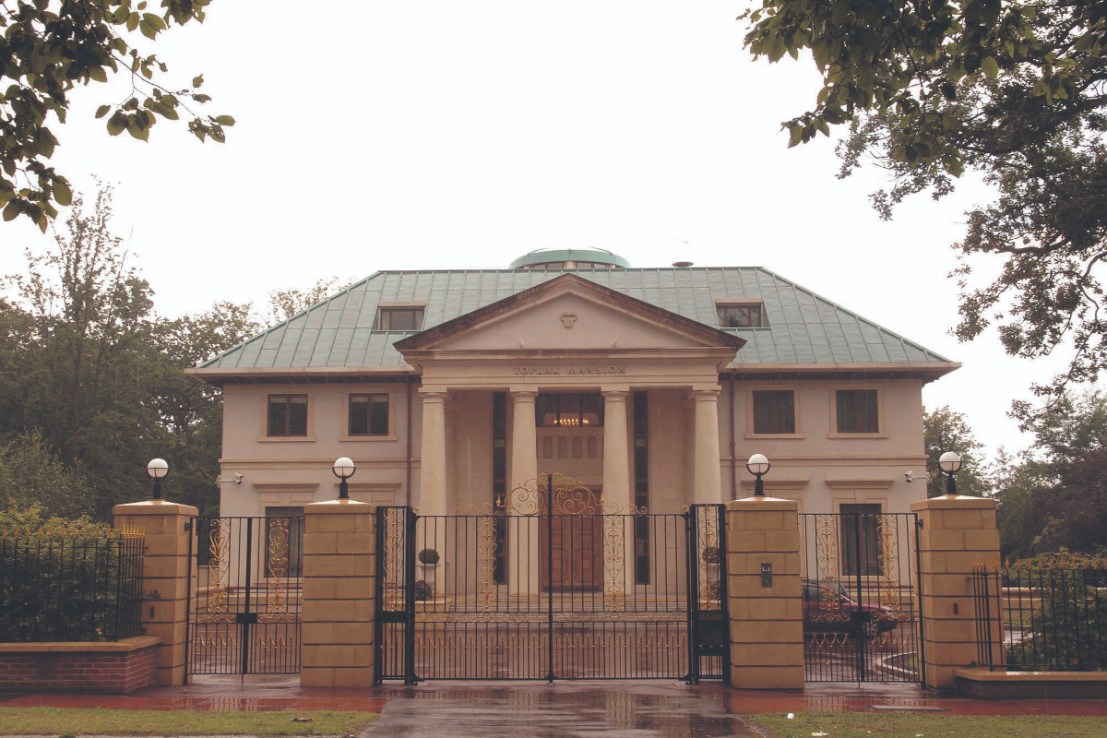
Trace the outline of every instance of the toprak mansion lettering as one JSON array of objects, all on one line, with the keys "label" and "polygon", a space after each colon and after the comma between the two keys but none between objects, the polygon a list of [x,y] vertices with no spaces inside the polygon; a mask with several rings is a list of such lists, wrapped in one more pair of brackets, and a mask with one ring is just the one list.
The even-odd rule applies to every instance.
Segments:
[{"label": "toprak mansion lettering", "polygon": [[625,366],[610,364],[590,364],[588,365],[570,365],[563,367],[559,365],[518,365],[513,369],[516,375],[534,376],[547,375],[621,375],[626,373]]}]

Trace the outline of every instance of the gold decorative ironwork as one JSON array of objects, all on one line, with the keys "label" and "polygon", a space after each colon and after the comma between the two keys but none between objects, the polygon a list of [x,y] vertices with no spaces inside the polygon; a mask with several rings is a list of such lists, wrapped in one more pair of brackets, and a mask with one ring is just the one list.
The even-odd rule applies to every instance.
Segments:
[{"label": "gold decorative ironwork", "polygon": [[230,529],[230,521],[222,518],[216,518],[210,521],[208,528],[208,579],[207,606],[204,614],[197,618],[198,622],[223,623],[234,621],[234,616],[230,612],[229,592],[230,576],[230,553],[229,549]]},{"label": "gold decorative ironwork", "polygon": [[720,550],[719,519],[719,510],[716,506],[698,507],[697,534],[697,549],[701,564],[697,567],[699,574],[698,584],[699,610],[720,610],[721,587],[720,576],[720,559],[723,554]]},{"label": "gold decorative ironwork", "polygon": [[882,608],[879,613],[879,618],[891,620],[897,619],[902,606],[899,576],[899,553],[898,530],[895,515],[877,515],[878,565],[881,573],[880,586],[880,604]]},{"label": "gold decorative ironwork", "polygon": [[405,546],[404,533],[406,511],[401,508],[387,509],[385,520],[385,539],[383,555],[384,560],[383,565],[384,576],[383,589],[385,611],[400,611],[405,608],[404,585],[404,552]]},{"label": "gold decorative ironwork", "polygon": [[623,600],[625,592],[625,568],[624,517],[617,515],[606,515],[603,520],[603,578],[605,610],[622,610],[625,604]]},{"label": "gold decorative ironwork", "polygon": [[831,622],[848,621],[852,615],[842,607],[842,599],[838,588],[840,569],[838,516],[820,515],[816,517],[816,556],[818,591],[818,601],[812,611],[806,615],[807,619],[814,622]]},{"label": "gold decorative ironwork", "polygon": [[286,615],[288,611],[287,597],[284,590],[284,579],[288,571],[289,559],[289,518],[274,518],[267,519],[268,534],[267,538],[268,550],[267,564],[269,580],[267,584],[267,610],[269,615],[274,616]]},{"label": "gold decorative ironwork", "polygon": [[[607,502],[591,488],[569,477],[553,472],[549,472],[513,488],[508,496],[507,509],[509,514],[519,516],[534,516],[547,514],[551,509],[554,515],[591,515],[646,514],[646,509],[631,505],[621,506]],[[552,507],[547,500],[549,487],[552,487],[553,499]]]}]

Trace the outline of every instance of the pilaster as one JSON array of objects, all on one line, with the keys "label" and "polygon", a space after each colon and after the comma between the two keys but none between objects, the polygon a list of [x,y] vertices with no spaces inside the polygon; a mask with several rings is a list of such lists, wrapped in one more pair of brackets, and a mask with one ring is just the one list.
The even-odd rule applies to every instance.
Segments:
[{"label": "pilaster", "polygon": [[[731,686],[742,689],[803,689],[804,683],[803,613],[801,599],[798,506],[796,501],[765,497],[750,497],[728,503],[726,507],[727,553],[727,590],[730,624],[729,669]],[[763,579],[762,566],[771,566],[771,576],[767,581]]]},{"label": "pilaster", "polygon": [[978,658],[972,577],[974,567],[985,566],[994,573],[999,567],[999,537],[996,519],[996,501],[988,498],[946,495],[913,503],[910,508],[917,513],[921,526],[919,546],[922,625],[924,655],[922,664],[924,684],[933,689],[956,689],[955,669],[976,665]]},{"label": "pilaster", "polygon": [[178,686],[184,684],[189,583],[188,578],[189,528],[191,520],[199,514],[196,507],[159,500],[150,500],[145,502],[117,505],[113,508],[114,526],[117,530],[142,531],[145,541],[143,568],[143,598],[141,606],[141,622],[146,635],[157,637],[162,641],[157,656],[156,683],[160,686]]},{"label": "pilaster", "polygon": [[374,678],[374,620],[376,613],[376,516],[375,507],[351,500],[335,500],[305,506],[305,525],[303,547],[303,587],[301,685],[305,687],[363,688],[372,686]]}]

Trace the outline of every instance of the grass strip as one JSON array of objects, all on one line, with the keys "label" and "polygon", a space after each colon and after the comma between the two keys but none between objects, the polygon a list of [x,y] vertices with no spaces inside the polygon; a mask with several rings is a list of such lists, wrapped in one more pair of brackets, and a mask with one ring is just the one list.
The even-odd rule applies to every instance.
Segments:
[{"label": "grass strip", "polygon": [[1107,718],[1100,716],[1054,716],[1050,715],[968,716],[926,713],[841,713],[808,712],[795,714],[792,720],[781,714],[761,714],[742,716],[747,725],[769,730],[775,738],[1054,738],[1098,738],[1107,735]]},{"label": "grass strip", "polygon": [[[354,734],[379,715],[369,712],[335,711],[274,711],[258,712],[168,711],[93,708],[87,709],[44,707],[0,707],[0,735],[146,735],[169,736],[245,735],[268,736],[345,735]],[[307,719],[311,722],[297,722],[296,718]]]}]

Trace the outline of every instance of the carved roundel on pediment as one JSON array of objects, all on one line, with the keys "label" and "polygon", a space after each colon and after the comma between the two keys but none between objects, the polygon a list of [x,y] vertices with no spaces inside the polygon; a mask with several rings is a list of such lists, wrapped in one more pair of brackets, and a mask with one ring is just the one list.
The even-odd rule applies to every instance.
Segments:
[{"label": "carved roundel on pediment", "polygon": [[571,329],[574,325],[577,319],[577,314],[567,312],[561,314],[560,317],[561,322],[564,328]]}]

